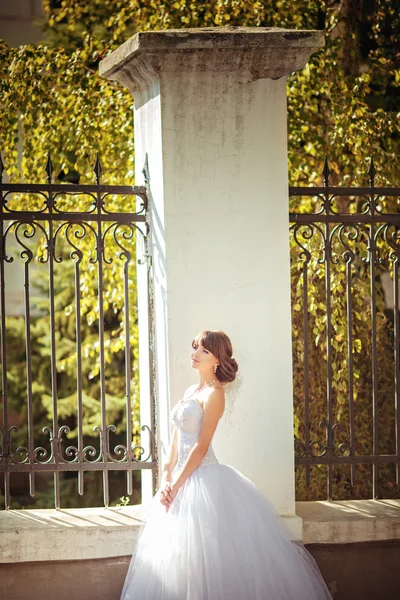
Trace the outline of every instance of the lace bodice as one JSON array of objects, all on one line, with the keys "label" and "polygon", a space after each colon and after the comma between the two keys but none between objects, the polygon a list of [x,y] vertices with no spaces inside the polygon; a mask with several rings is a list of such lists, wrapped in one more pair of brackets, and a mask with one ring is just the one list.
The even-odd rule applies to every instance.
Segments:
[{"label": "lace bodice", "polygon": [[[197,441],[203,418],[203,409],[198,400],[196,394],[190,395],[192,388],[189,388],[187,395],[183,398],[182,402],[177,403],[172,409],[170,415],[171,422],[178,430],[178,459],[176,468],[181,468],[185,462],[190,451]],[[212,439],[206,454],[200,464],[218,463],[212,447]]]}]

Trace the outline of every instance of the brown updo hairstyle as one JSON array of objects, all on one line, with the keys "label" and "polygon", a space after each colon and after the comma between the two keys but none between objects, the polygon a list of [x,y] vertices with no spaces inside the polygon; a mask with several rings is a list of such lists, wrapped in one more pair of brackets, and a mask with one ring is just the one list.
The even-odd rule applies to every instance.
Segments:
[{"label": "brown updo hairstyle", "polygon": [[217,367],[215,374],[218,380],[223,384],[231,382],[236,378],[236,373],[238,370],[238,364],[232,356],[232,345],[230,339],[223,331],[217,330],[203,330],[192,340],[192,347],[195,348],[200,344],[217,358],[220,364]]}]

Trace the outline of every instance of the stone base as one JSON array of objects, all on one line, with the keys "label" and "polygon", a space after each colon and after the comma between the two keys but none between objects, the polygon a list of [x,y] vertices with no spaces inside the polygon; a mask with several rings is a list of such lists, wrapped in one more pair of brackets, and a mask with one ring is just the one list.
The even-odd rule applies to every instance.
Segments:
[{"label": "stone base", "polygon": [[381,541],[346,544],[305,544],[307,548],[315,559],[329,588],[334,600],[400,600],[400,579],[399,575],[400,555],[400,540]]},{"label": "stone base", "polygon": [[400,540],[400,499],[381,499],[373,500],[296,502],[296,514],[303,519],[303,533],[302,540],[304,544],[349,544],[359,542],[366,542],[390,540]]},{"label": "stone base", "polygon": [[[135,542],[147,516],[143,505],[129,507],[55,510],[0,511],[0,600],[55,600],[119,600]],[[296,515],[284,516],[285,522],[294,533],[293,538],[300,538],[299,528],[303,525],[303,542],[316,560],[335,600],[400,600],[400,500],[379,500],[375,501],[322,502],[296,503]]]},{"label": "stone base", "polygon": [[117,557],[101,559],[69,561],[34,562],[11,564],[0,564],[0,600],[6,600],[69,600],[119,600],[129,563],[131,557]]},{"label": "stone base", "polygon": [[[24,600],[28,598],[35,600],[90,600],[119,600],[122,588],[130,560],[130,556],[88,560],[67,561],[35,562],[11,564],[0,564],[0,600]],[[334,600],[400,600],[400,582],[398,565],[400,565],[400,540],[346,544],[307,544],[307,548],[315,558],[331,592]]]}]

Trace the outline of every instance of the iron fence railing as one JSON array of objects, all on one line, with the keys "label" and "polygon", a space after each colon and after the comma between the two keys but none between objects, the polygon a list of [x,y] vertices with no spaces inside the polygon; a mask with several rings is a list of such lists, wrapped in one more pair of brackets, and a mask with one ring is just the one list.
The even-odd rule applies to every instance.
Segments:
[{"label": "iron fence railing", "polygon": [[[28,473],[30,494],[35,495],[35,475],[39,472],[53,473],[55,506],[60,507],[60,474],[67,471],[77,472],[79,494],[84,494],[84,472],[102,471],[104,505],[109,506],[108,472],[117,470],[127,472],[127,493],[132,494],[132,473],[139,469],[153,469],[153,490],[157,485],[156,414],[152,266],[148,246],[149,226],[147,185],[142,187],[100,185],[101,167],[99,159],[95,164],[96,183],[92,185],[52,184],[52,165],[49,158],[46,169],[48,184],[12,184],[2,182],[3,165],[0,161],[0,331],[2,414],[0,433],[0,471],[4,476],[5,507],[9,509],[11,500],[11,474]],[[351,486],[357,484],[356,466],[368,464],[372,465],[372,497],[378,497],[378,476],[381,465],[395,464],[397,485],[400,480],[400,330],[399,304],[400,213],[396,212],[400,187],[376,187],[373,160],[369,172],[369,187],[334,187],[329,185],[329,166],[325,160],[323,187],[289,187],[291,205],[299,198],[310,200],[318,210],[305,212],[303,207],[289,213],[292,256],[292,266],[298,268],[302,309],[300,305],[303,366],[301,400],[303,411],[298,433],[295,437],[296,468],[305,468],[306,484],[310,486],[310,471],[316,465],[327,466],[327,499],[333,499],[334,470],[337,465],[349,465]],[[123,267],[125,353],[126,430],[125,443],[111,448],[110,434],[115,432],[115,425],[107,423],[105,344],[103,294],[104,267],[113,260],[107,253],[111,247],[119,252]],[[38,232],[45,241],[45,252],[38,260],[48,266],[52,421],[41,430],[49,436],[48,447],[35,446],[32,395],[33,383],[31,353],[31,270],[34,254],[27,242]],[[55,328],[55,268],[62,260],[56,249],[62,235],[73,259],[76,330],[76,356],[77,444],[63,447],[70,430],[58,416],[57,359],[57,343]],[[143,243],[143,259],[136,262],[146,265],[149,320],[150,409],[151,423],[140,428],[148,434],[149,445],[147,454],[143,445],[133,447],[132,414],[130,320],[131,315],[129,266],[134,260],[129,242],[137,232]],[[6,267],[13,259],[8,253],[9,237],[14,239],[24,262],[24,315],[26,346],[26,398],[21,400],[27,408],[27,444],[13,447],[13,436],[19,429],[10,423],[8,411],[7,356]],[[94,256],[85,260],[97,269],[99,370],[100,386],[99,403],[101,423],[93,429],[98,437],[98,451],[91,445],[84,446],[82,388],[82,343],[80,330],[82,293],[80,289],[81,269],[85,258],[80,243],[88,234],[93,238]],[[353,323],[355,276],[361,276],[362,265],[369,279],[368,303],[370,312],[371,438],[367,453],[358,447],[357,430],[359,423]],[[388,269],[391,263],[393,273],[393,398],[385,398],[386,405],[392,404],[390,439],[383,439],[380,414],[384,409],[379,401],[377,320],[379,316],[377,301],[377,280],[382,269]],[[318,358],[324,362],[326,381],[325,414],[313,414],[313,365],[309,361],[311,336],[317,337],[318,331],[310,332],[312,317],[311,305],[315,300],[308,286],[315,276],[316,269],[324,269],[319,303],[324,331],[324,350]],[[334,305],[337,299],[331,288],[333,272],[339,265],[343,275],[341,296],[346,308],[346,314],[342,321],[345,327],[346,372],[336,378]],[[141,209],[137,212],[108,210],[107,200],[117,196],[142,198]],[[42,198],[42,202],[27,210],[14,209],[10,200],[18,194],[31,195]],[[86,211],[66,210],[65,198],[80,196],[92,199]],[[346,375],[346,389],[339,395],[337,387],[338,378],[342,385]],[[338,416],[344,406],[344,415]]]},{"label": "iron fence railing", "polygon": [[[332,187],[329,183],[330,169],[325,158],[323,187],[290,187],[289,194],[291,206],[302,197],[302,208],[290,213],[292,267],[298,270],[297,313],[301,322],[299,334],[301,340],[302,390],[294,390],[300,395],[303,408],[299,430],[295,438],[295,464],[306,471],[306,486],[310,486],[310,470],[316,465],[325,465],[327,470],[327,498],[332,499],[334,492],[334,467],[340,465],[349,465],[351,487],[356,484],[356,466],[366,464],[372,465],[372,496],[377,499],[379,469],[384,465],[394,465],[396,484],[400,482],[400,327],[399,309],[400,215],[398,211],[400,187],[376,187],[373,158],[369,170],[369,187]],[[392,278],[394,303],[393,320],[393,397],[380,393],[378,364],[380,359],[377,346],[378,292],[382,296],[379,280],[382,270],[393,270]],[[366,310],[370,311],[370,340],[363,359],[369,361],[367,372],[371,382],[358,382],[355,361],[363,353],[354,337],[354,289],[355,277],[369,277],[369,292],[364,299]],[[322,362],[326,380],[326,407],[323,415],[312,414],[312,404],[319,389],[315,381],[316,364],[310,364],[309,357],[312,343],[323,346],[323,352],[315,359]],[[357,440],[357,429],[362,427],[372,435],[370,440]],[[341,282],[332,290],[333,270],[341,270]],[[345,310],[341,317],[333,314],[338,302],[342,302]],[[304,212],[304,203],[307,199],[317,208],[313,211]],[[363,402],[366,407],[370,401],[371,409],[360,416],[359,405]],[[337,358],[340,353],[346,355],[339,374]],[[337,334],[340,321],[344,327],[346,335]],[[371,390],[370,398],[360,397],[365,390]],[[360,421],[369,415],[371,427]],[[319,293],[316,273],[319,269]],[[385,410],[387,415],[386,421],[382,415]],[[322,328],[323,338],[318,337]]]},{"label": "iron fence railing", "polygon": [[[60,474],[67,471],[77,473],[79,494],[84,494],[84,473],[92,471],[102,471],[104,505],[109,506],[109,471],[126,471],[126,490],[129,495],[133,492],[133,470],[153,469],[153,488],[157,483],[156,415],[155,408],[153,290],[151,257],[148,250],[149,221],[146,165],[144,171],[146,186],[101,185],[100,181],[102,168],[98,156],[94,168],[96,183],[92,185],[56,184],[52,182],[53,166],[49,156],[46,168],[48,184],[20,184],[3,182],[4,166],[0,159],[0,305],[1,398],[2,406],[0,437],[0,471],[4,477],[5,508],[9,508],[11,500],[11,474],[28,473],[30,496],[35,496],[35,475],[40,472],[54,473],[54,506],[60,507]],[[62,261],[58,248],[61,243],[65,245],[73,261],[74,281],[76,376],[76,411],[77,429],[76,444],[64,445],[68,440],[69,426],[60,424],[58,405],[57,342],[55,322],[55,269]],[[123,306],[125,383],[125,414],[126,426],[125,443],[113,447],[109,436],[116,431],[115,423],[107,423],[105,343],[104,268],[118,257],[120,261],[124,302]],[[137,238],[141,240],[143,252],[137,262],[147,268],[147,291],[149,318],[150,409],[151,423],[142,425],[141,430],[149,444],[146,451],[140,437],[140,445],[133,446],[132,409],[132,364],[130,330],[132,285],[137,284],[129,278],[129,268],[135,259]],[[23,295],[26,350],[25,357],[26,379],[26,397],[19,400],[27,415],[27,443],[14,448],[13,441],[19,427],[10,424],[9,403],[6,296],[7,292],[6,265],[14,260],[9,252],[10,238],[19,251],[19,255],[23,262]],[[31,330],[31,294],[32,282],[31,269],[35,259],[47,265],[49,333],[51,384],[51,408],[52,420],[41,431],[49,437],[47,447],[35,446],[34,427],[37,415],[33,414],[33,388]],[[81,325],[83,293],[81,289],[82,270],[85,265],[93,270],[97,288],[100,425],[93,428],[93,436],[98,438],[98,448],[84,444],[83,416],[82,353]],[[41,238],[44,251],[38,258],[29,242],[36,234]],[[86,199],[87,208],[83,211],[71,209],[71,199],[79,197]],[[126,199],[128,211],[113,211],[113,203],[118,197]],[[23,195],[28,210],[15,209],[15,199]],[[128,200],[141,198],[140,211],[132,210]],[[88,236],[92,241],[93,254],[84,256],[89,245]],[[111,248],[114,256],[109,254]]]}]

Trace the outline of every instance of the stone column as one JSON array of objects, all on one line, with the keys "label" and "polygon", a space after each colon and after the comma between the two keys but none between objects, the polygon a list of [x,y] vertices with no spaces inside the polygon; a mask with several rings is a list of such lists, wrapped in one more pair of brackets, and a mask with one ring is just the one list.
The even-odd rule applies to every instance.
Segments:
[{"label": "stone column", "polygon": [[154,266],[159,440],[159,455],[161,467],[170,436],[169,411],[190,384],[198,382],[198,373],[192,368],[190,359],[192,338],[200,329],[223,329],[231,338],[240,369],[240,390],[218,427],[213,445],[219,460],[240,469],[269,497],[294,530],[301,531],[301,520],[295,514],[290,287],[288,196],[286,76],[303,67],[311,54],[324,45],[323,32],[261,28],[225,27],[139,32],[101,62],[100,74],[127,87],[134,97],[136,185],[143,184],[142,168],[147,154],[149,174],[152,231],[151,246]]}]

